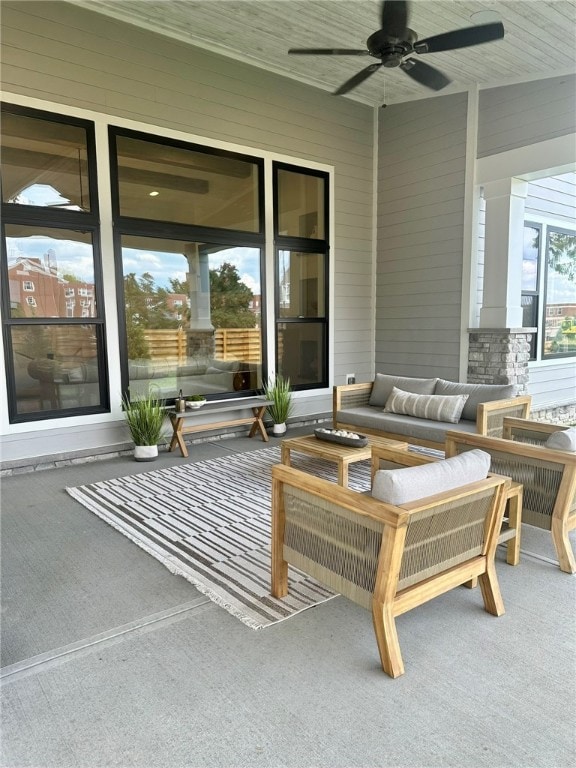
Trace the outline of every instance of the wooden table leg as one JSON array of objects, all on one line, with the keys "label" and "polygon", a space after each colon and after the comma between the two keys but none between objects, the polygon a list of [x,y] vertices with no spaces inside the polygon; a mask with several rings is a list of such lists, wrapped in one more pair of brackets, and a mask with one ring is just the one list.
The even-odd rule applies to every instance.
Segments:
[{"label": "wooden table leg", "polygon": [[252,407],[252,409],[254,420],[249,433],[249,437],[252,437],[259,432],[264,442],[270,441],[263,422],[263,417],[267,406],[263,406],[258,406]]},{"label": "wooden table leg", "polygon": [[348,487],[348,463],[342,459],[338,459],[338,484],[346,488]]},{"label": "wooden table leg", "polygon": [[178,445],[183,457],[188,457],[188,452],[183,437],[182,431],[184,419],[180,418],[176,415],[169,414],[173,429],[173,433],[168,451],[173,451],[176,445]]}]

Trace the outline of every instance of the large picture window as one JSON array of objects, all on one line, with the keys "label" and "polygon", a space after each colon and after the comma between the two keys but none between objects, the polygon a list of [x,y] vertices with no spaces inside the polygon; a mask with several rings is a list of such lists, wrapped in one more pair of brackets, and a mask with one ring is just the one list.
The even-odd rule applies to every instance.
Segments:
[{"label": "large picture window", "polygon": [[104,411],[110,409],[107,391],[103,303],[102,299],[95,166],[94,131],[91,123],[4,105],[2,112],[2,292],[3,322],[10,420],[17,422]]},{"label": "large picture window", "polygon": [[200,394],[212,399],[227,395],[245,396],[262,388],[265,351],[262,311],[263,195],[263,164],[260,160],[111,129],[112,178],[117,180],[113,195],[121,287],[120,325],[124,330],[123,388],[133,398],[150,391],[168,402],[181,392],[185,396]]},{"label": "large picture window", "polygon": [[253,300],[261,295],[260,272],[260,248],[227,246],[124,235],[121,239],[129,397],[141,396],[151,390],[161,399],[171,400],[181,391],[184,396],[200,394],[210,397],[230,393],[245,393],[262,387],[262,348],[260,303]]}]

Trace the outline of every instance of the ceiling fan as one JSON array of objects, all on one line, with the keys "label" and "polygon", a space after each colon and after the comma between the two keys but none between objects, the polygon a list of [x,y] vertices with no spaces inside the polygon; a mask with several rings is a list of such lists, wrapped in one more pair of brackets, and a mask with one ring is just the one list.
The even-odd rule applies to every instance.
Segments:
[{"label": "ceiling fan", "polygon": [[381,28],[368,37],[365,49],[319,48],[315,49],[291,48],[287,53],[298,55],[342,55],[371,56],[379,61],[370,65],[353,76],[334,91],[334,95],[343,95],[357,87],[381,67],[391,68],[398,67],[413,79],[423,85],[434,90],[440,90],[450,83],[450,79],[439,70],[410,56],[414,54],[433,53],[468,47],[504,38],[504,28],[501,22],[497,22],[459,29],[420,40],[415,32],[407,27],[409,11],[408,2],[401,0],[383,0],[381,12]]}]

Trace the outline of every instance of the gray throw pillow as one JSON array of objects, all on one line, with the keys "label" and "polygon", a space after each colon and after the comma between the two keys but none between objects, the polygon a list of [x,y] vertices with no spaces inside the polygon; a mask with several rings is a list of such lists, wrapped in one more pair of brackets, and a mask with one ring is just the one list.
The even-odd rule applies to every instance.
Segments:
[{"label": "gray throw pillow", "polygon": [[419,466],[390,470],[379,470],[375,473],[372,491],[372,496],[382,501],[396,505],[400,505],[459,487],[486,478],[490,468],[491,455],[479,449],[473,449],[451,458]]},{"label": "gray throw pillow", "polygon": [[429,379],[397,376],[377,373],[373,385],[369,401],[369,405],[383,408],[385,405],[394,387],[404,391],[419,394],[434,394],[437,378]]},{"label": "gray throw pillow", "polygon": [[545,443],[546,447],[554,449],[572,452],[576,452],[576,427],[571,428],[554,432],[549,436]]},{"label": "gray throw pillow", "polygon": [[464,394],[468,395],[468,399],[464,406],[461,418],[465,420],[476,421],[477,411],[477,407],[479,403],[511,398],[515,396],[515,385],[498,385],[454,382],[441,379],[438,379],[434,393],[440,395],[453,395]]}]

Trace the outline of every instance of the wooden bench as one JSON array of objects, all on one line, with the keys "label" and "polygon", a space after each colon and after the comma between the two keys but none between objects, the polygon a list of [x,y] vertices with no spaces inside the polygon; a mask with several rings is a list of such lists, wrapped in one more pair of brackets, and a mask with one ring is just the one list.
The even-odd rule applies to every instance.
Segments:
[{"label": "wooden bench", "polygon": [[[210,401],[200,408],[187,410],[182,412],[173,410],[168,412],[173,430],[169,451],[173,451],[177,445],[183,456],[187,458],[188,452],[183,438],[184,434],[223,428],[231,426],[246,424],[251,426],[248,437],[252,437],[259,432],[264,442],[269,440],[263,421],[263,417],[267,407],[273,403],[262,397],[245,397],[233,399],[214,401]],[[253,412],[251,416],[240,415],[215,421],[207,421],[206,417],[218,416],[224,413],[229,414],[235,411],[240,411],[249,409]],[[190,421],[197,422],[192,424],[186,424]]]}]

